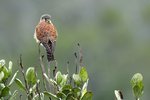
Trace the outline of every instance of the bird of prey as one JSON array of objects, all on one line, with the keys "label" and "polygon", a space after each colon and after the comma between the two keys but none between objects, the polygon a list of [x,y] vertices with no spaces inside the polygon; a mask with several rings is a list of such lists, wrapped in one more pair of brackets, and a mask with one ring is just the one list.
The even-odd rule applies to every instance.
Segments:
[{"label": "bird of prey", "polygon": [[42,44],[45,48],[46,49],[47,57],[48,62],[55,60],[54,56],[54,52],[56,43],[56,38],[57,40],[58,35],[57,31],[55,27],[51,21],[51,16],[47,14],[43,14],[45,15],[42,15],[38,24],[35,29],[34,38],[36,39],[37,43],[38,43]]}]

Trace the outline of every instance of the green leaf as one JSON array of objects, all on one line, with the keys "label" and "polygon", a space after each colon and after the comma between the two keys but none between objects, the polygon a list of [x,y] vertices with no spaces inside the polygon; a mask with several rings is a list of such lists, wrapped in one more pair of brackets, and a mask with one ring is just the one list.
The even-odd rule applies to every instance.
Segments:
[{"label": "green leaf", "polygon": [[0,73],[0,82],[3,80],[4,76],[4,72],[2,70]]},{"label": "green leaf", "polygon": [[44,95],[49,97],[53,100],[60,100],[57,96],[49,92],[45,91],[44,90]]},{"label": "green leaf", "polygon": [[[5,65],[5,60],[1,60],[0,63],[0,73],[2,70],[4,74],[3,81],[4,81],[11,75],[12,71],[7,69]],[[12,68],[12,62],[10,60],[9,64],[9,68],[12,69],[11,66]]]},{"label": "green leaf", "polygon": [[63,100],[66,99],[66,95],[64,93],[60,92],[58,94],[57,92],[57,97],[63,99]]},{"label": "green leaf", "polygon": [[42,100],[44,100],[44,93],[40,93],[41,99]]},{"label": "green leaf", "polygon": [[39,94],[33,95],[35,96],[31,99],[34,100],[46,100],[44,98],[44,94],[42,93],[40,93],[40,97],[39,98]]},{"label": "green leaf", "polygon": [[10,91],[11,90],[7,87],[4,87],[1,92],[1,95],[0,96],[3,97],[8,96]]},{"label": "green leaf", "polygon": [[135,98],[138,98],[142,96],[144,87],[143,81],[143,77],[142,74],[138,73],[134,74],[134,75],[131,80],[132,89],[134,94]]},{"label": "green leaf", "polygon": [[0,91],[6,86],[2,83],[0,83]]},{"label": "green leaf", "polygon": [[28,84],[30,84],[34,85],[35,84],[37,79],[36,78],[35,70],[34,67],[29,67],[26,72],[26,77]]},{"label": "green leaf", "polygon": [[35,92],[37,88],[37,84],[33,85],[31,88],[30,86],[30,91],[29,89],[30,93],[34,93]]},{"label": "green leaf", "polygon": [[37,85],[39,84],[40,80],[38,78],[37,83],[38,84],[34,84],[31,88],[30,86],[30,91],[29,89],[30,93],[33,93],[37,91]]},{"label": "green leaf", "polygon": [[81,89],[78,87],[73,88],[72,90],[74,97],[79,98],[81,94]]},{"label": "green leaf", "polygon": [[3,59],[1,60],[0,61],[0,65],[1,67],[5,65],[5,60]]},{"label": "green leaf", "polygon": [[132,85],[135,85],[139,82],[143,81],[143,77],[141,73],[137,73],[135,74],[134,74],[131,80]]},{"label": "green leaf", "polygon": [[0,100],[5,100],[4,97],[1,97]]},{"label": "green leaf", "polygon": [[62,92],[66,95],[67,95],[72,91],[68,90],[63,90]]},{"label": "green leaf", "polygon": [[66,85],[67,81],[68,74],[63,74],[62,76],[62,80],[60,84],[63,88],[64,85]]},{"label": "green leaf", "polygon": [[83,100],[92,100],[93,95],[92,92],[86,92],[82,98],[80,99]]},{"label": "green leaf", "polygon": [[12,75],[12,65],[13,65],[12,61],[9,61],[8,73],[10,77],[11,73]]},{"label": "green leaf", "polygon": [[12,81],[10,81],[8,86],[11,86],[15,79],[17,75],[18,71],[16,71],[11,80]]},{"label": "green leaf", "polygon": [[85,82],[86,82],[88,78],[88,74],[85,68],[86,67],[82,67],[80,71],[79,76],[80,76],[82,81]]},{"label": "green leaf", "polygon": [[3,73],[4,71],[4,76],[3,80],[4,82],[7,78],[8,80],[9,74],[8,69],[4,66],[2,69]]},{"label": "green leaf", "polygon": [[57,85],[57,82],[55,80],[51,79],[49,79],[49,78],[46,74],[45,72],[44,75],[44,76],[47,82],[52,85]]},{"label": "green leaf", "polygon": [[78,86],[81,85],[82,81],[81,83],[81,79],[79,75],[80,74],[73,74],[73,79],[76,85],[77,83]]},{"label": "green leaf", "polygon": [[81,97],[83,97],[83,96],[87,91],[88,81],[87,79],[87,82],[85,82],[82,88],[81,93]]},{"label": "green leaf", "polygon": [[61,74],[61,72],[59,70],[56,74],[56,76],[55,76],[57,84],[62,86],[66,85],[68,74],[64,75],[66,74]]},{"label": "green leaf", "polygon": [[36,92],[37,88],[38,83],[39,85],[40,80],[37,80],[37,84],[35,84],[31,87],[30,88],[29,92],[30,90],[30,93],[32,93]]},{"label": "green leaf", "polygon": [[17,77],[15,80],[16,83],[20,89],[25,91],[25,87],[21,81],[21,79],[20,81]]},{"label": "green leaf", "polygon": [[61,82],[63,78],[63,77],[60,71],[59,70],[56,74],[56,76],[55,76],[57,84],[59,84],[59,86]]},{"label": "green leaf", "polygon": [[75,98],[74,98],[72,94],[71,94],[67,95],[67,96],[66,100],[79,100]]},{"label": "green leaf", "polygon": [[68,84],[66,86],[65,84],[62,88],[62,92],[66,95],[72,91],[72,86]]},{"label": "green leaf", "polygon": [[133,91],[136,98],[139,98],[141,95],[141,90],[138,88],[141,88],[137,85],[136,84],[133,88]]},{"label": "green leaf", "polygon": [[72,86],[68,84],[66,86],[65,84],[62,88],[62,92],[63,90],[67,90],[71,91],[72,90]]},{"label": "green leaf", "polygon": [[18,92],[19,91],[15,90],[9,99],[10,100],[16,100],[17,98],[16,97],[18,93]]}]

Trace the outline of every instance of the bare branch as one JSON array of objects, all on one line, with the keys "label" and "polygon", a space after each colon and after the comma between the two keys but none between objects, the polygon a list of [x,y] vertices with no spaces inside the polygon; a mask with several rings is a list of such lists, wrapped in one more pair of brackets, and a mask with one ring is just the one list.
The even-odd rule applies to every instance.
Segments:
[{"label": "bare branch", "polygon": [[79,53],[79,63],[80,67],[81,67],[83,63],[83,59],[82,48],[81,48],[79,43],[76,45],[78,45]]},{"label": "bare branch", "polygon": [[20,55],[20,61],[19,62],[21,69],[22,74],[24,79],[26,91],[27,96],[29,100],[31,99],[30,95],[29,94],[29,88],[25,75],[24,68],[22,62],[22,55]]},{"label": "bare branch", "polygon": [[22,100],[22,95],[19,96],[20,100]]},{"label": "bare branch", "polygon": [[116,99],[117,100],[123,100],[123,95],[121,91],[120,90],[116,90],[114,91]]},{"label": "bare branch", "polygon": [[75,63],[76,67],[75,71],[76,75],[78,72],[78,62],[77,57],[77,53],[75,52],[74,54],[75,58]]},{"label": "bare branch", "polygon": [[69,76],[69,61],[67,61],[67,73]]},{"label": "bare branch", "polygon": [[41,100],[41,97],[39,87],[39,82],[37,82],[36,85],[36,90],[39,96],[39,100]]}]

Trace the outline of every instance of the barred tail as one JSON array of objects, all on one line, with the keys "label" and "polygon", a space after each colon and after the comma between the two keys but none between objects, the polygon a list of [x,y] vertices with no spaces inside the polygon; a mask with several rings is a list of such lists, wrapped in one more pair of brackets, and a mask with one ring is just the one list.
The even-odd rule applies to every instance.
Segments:
[{"label": "barred tail", "polygon": [[54,59],[54,55],[51,49],[46,49],[47,57],[48,62],[55,60]]},{"label": "barred tail", "polygon": [[54,60],[54,48],[53,50],[54,46],[53,44],[50,40],[48,43],[42,43],[46,50],[47,56],[48,63],[49,62]]}]

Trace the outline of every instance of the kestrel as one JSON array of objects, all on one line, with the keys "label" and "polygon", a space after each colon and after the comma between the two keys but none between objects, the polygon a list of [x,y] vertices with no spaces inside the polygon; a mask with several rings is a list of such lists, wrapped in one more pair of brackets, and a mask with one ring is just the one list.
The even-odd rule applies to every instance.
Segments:
[{"label": "kestrel", "polygon": [[51,21],[50,18],[51,20],[51,16],[47,14],[43,14],[45,15],[42,15],[38,24],[35,29],[34,38],[36,39],[37,43],[38,43],[42,44],[45,48],[47,53],[47,58],[48,62],[52,61],[56,58],[54,58],[54,53],[56,42],[56,40],[58,36],[57,31],[55,27]]}]

